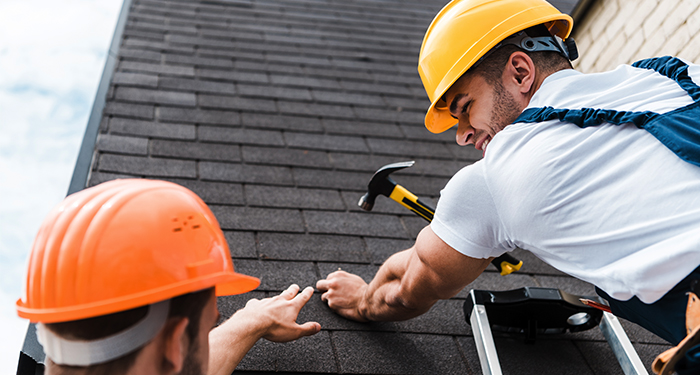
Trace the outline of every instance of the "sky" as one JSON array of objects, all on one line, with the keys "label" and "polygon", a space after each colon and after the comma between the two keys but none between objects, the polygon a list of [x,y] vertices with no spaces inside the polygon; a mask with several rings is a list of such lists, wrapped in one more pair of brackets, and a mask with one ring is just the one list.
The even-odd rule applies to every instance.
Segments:
[{"label": "sky", "polygon": [[0,5],[0,331],[3,335],[0,345],[0,375],[15,374],[18,357],[27,327],[27,322],[17,317],[14,306],[17,299],[22,296],[27,259],[32,242],[45,215],[65,197],[93,103],[123,0],[1,0]]}]

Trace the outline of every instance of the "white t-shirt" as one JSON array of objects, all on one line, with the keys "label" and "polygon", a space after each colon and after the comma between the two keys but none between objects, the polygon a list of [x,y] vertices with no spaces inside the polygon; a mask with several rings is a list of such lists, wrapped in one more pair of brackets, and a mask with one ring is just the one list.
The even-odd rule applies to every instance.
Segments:
[{"label": "white t-shirt", "polygon": [[[545,262],[566,273],[599,287],[615,299],[626,300],[635,295],[647,304],[656,301],[700,264],[700,168],[680,159],[648,132],[631,124],[615,125],[606,123],[588,128],[554,120],[537,123],[518,123],[507,126],[492,139],[482,160],[464,168],[453,177],[442,192],[431,228],[441,239],[461,253],[476,258],[497,256],[519,247],[530,251]],[[623,111],[651,111],[663,113],[693,102],[689,96],[673,81],[651,70],[622,66],[613,71],[595,74],[584,74],[571,70],[560,71],[548,77],[533,97],[528,107],[581,108],[602,108]],[[689,72],[695,83],[700,82],[700,68],[692,65]]]}]

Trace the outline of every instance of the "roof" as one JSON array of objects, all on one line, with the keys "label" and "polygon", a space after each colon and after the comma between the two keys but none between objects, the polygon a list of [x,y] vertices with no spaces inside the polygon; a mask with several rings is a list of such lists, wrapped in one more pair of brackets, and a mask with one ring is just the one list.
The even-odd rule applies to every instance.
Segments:
[{"label": "roof", "polygon": [[[256,291],[240,296],[220,297],[219,310],[227,318],[249,299],[275,295],[292,283],[309,286],[338,268],[359,274],[368,282],[385,259],[395,252],[409,247],[426,222],[385,197],[379,197],[372,212],[364,212],[356,205],[373,173],[384,164],[415,159],[414,167],[392,174],[396,181],[434,205],[443,186],[457,170],[481,158],[478,150],[456,146],[452,132],[434,136],[423,127],[424,112],[429,104],[417,73],[417,57],[425,29],[445,2],[430,0],[291,0],[279,1],[267,0],[132,0],[126,20],[90,166],[89,185],[124,177],[158,178],[177,182],[193,190],[210,205],[226,234],[237,271],[259,277],[263,282]],[[526,286],[556,287],[575,294],[595,295],[593,287],[549,267],[522,249],[514,253],[526,263],[520,272],[502,278],[492,266],[472,284],[454,298],[437,303],[426,315],[403,322],[360,324],[338,317],[315,295],[301,313],[299,321],[318,320],[323,328],[319,334],[284,345],[261,340],[241,362],[236,373],[282,372],[291,373],[410,374],[477,374],[481,372],[472,333],[461,309],[469,289],[505,290]],[[526,346],[518,336],[497,335],[496,344],[505,374],[619,374],[620,368],[599,330],[541,338]],[[668,345],[662,340],[629,322],[622,322],[646,366]],[[570,0],[556,5],[575,6]]]}]

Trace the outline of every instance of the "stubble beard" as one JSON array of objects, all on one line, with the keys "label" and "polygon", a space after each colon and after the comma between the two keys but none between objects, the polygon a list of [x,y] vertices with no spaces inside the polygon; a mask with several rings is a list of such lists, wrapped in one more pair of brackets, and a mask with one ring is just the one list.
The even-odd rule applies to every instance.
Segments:
[{"label": "stubble beard", "polygon": [[188,351],[187,355],[184,361],[182,370],[177,375],[204,375],[202,364],[197,355],[199,351],[199,344],[196,340]]},{"label": "stubble beard", "polygon": [[502,130],[507,126],[513,123],[521,113],[519,109],[516,101],[510,93],[506,91],[503,85],[500,81],[497,80],[492,83],[494,100],[494,105],[491,114],[491,119],[490,124],[494,135]]}]

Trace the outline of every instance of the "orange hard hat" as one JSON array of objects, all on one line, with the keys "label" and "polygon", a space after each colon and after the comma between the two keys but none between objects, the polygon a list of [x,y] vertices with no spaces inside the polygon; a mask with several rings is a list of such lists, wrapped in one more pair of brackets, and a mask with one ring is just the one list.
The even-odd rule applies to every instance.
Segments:
[{"label": "orange hard hat", "polygon": [[205,203],[193,192],[179,185],[163,181],[132,179],[124,179],[107,182],[71,195],[49,213],[41,226],[33,244],[27,272],[25,296],[16,303],[18,315],[34,322],[50,323],[69,321],[110,314],[169,299],[179,295],[214,287],[218,296],[244,293],[257,287],[260,281],[256,278],[234,272],[227,243],[216,219]]}]

